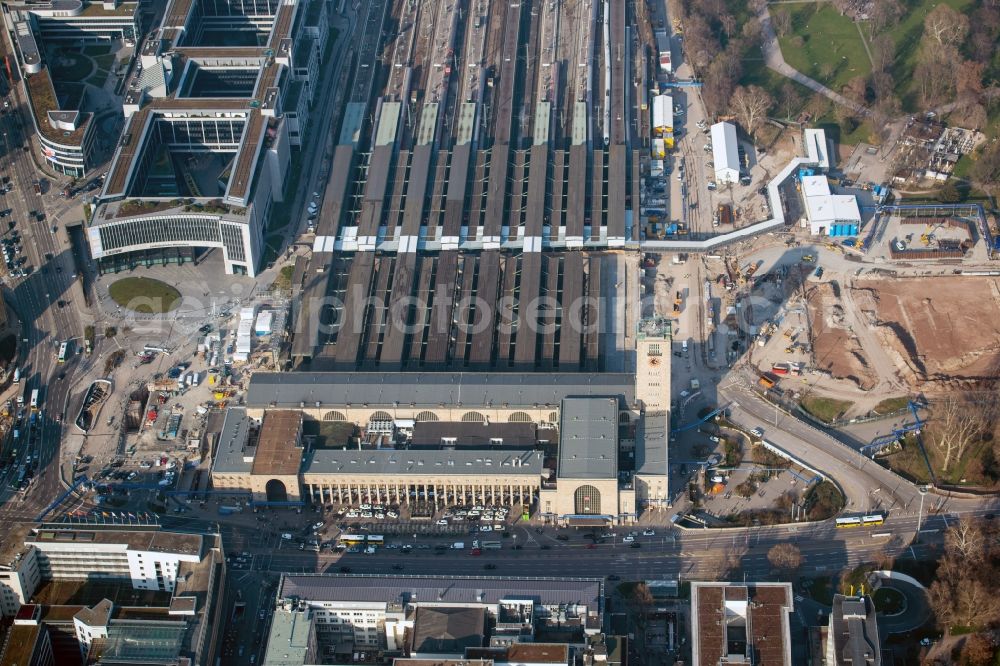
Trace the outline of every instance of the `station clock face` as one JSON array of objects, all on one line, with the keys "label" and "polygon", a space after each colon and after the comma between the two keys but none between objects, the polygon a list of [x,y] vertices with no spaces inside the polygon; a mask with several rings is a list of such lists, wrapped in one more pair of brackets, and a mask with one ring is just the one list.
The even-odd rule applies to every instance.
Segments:
[{"label": "station clock face", "polygon": [[650,357],[648,360],[649,365],[653,367],[657,367],[660,363],[661,362],[659,358],[657,357]]}]

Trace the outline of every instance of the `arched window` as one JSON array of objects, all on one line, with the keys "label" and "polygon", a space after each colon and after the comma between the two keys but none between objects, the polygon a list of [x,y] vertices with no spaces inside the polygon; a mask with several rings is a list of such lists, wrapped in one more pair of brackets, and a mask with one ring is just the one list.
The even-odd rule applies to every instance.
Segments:
[{"label": "arched window", "polygon": [[383,411],[378,411],[369,416],[369,422],[380,422],[393,421],[393,417],[387,412]]},{"label": "arched window", "polygon": [[466,412],[462,417],[461,422],[486,423],[486,417],[478,412]]},{"label": "arched window", "polygon": [[630,412],[626,411],[621,411],[619,414],[619,423],[625,425],[631,423],[631,416]]},{"label": "arched window", "polygon": [[531,417],[527,413],[520,411],[511,414],[508,418],[508,422],[513,423],[531,423],[532,421]]},{"label": "arched window", "polygon": [[288,501],[287,490],[283,482],[277,479],[271,479],[266,484],[265,489],[267,501],[272,502],[283,502]]},{"label": "arched window", "polygon": [[588,485],[578,487],[574,494],[575,504],[574,513],[581,515],[596,515],[601,513],[601,502],[600,493],[595,487]]},{"label": "arched window", "polygon": [[433,412],[429,411],[422,411],[416,415],[415,420],[419,422],[435,421],[439,420],[437,415]]},{"label": "arched window", "polygon": [[347,421],[346,416],[342,412],[338,411],[331,411],[324,414],[323,419],[325,421]]}]

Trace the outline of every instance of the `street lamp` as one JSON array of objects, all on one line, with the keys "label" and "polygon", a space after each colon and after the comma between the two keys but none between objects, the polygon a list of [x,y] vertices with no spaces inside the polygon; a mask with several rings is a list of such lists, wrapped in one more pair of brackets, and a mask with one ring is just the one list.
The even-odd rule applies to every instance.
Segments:
[{"label": "street lamp", "polygon": [[919,538],[922,520],[922,513],[924,501],[925,496],[928,491],[928,486],[924,485],[925,486],[919,486],[918,490],[920,494],[920,504],[918,514],[918,521],[916,529],[916,537]]}]

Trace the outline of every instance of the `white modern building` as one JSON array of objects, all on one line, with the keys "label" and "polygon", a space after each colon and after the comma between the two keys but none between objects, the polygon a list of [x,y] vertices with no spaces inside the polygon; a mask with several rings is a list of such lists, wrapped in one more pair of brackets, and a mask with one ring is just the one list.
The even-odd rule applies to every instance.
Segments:
[{"label": "white modern building", "polygon": [[198,564],[203,558],[204,538],[200,535],[168,532],[153,528],[104,529],[102,525],[92,529],[40,529],[24,540],[29,547],[25,556],[35,558],[41,580],[89,580],[100,579],[130,581],[133,588],[138,590],[173,591],[177,582],[178,572],[185,564]]},{"label": "white modern building", "polygon": [[804,130],[803,137],[807,158],[819,168],[825,170],[831,168],[831,163],[826,134],[824,129],[809,128]]},{"label": "white modern building", "polygon": [[31,547],[21,547],[13,556],[9,562],[0,565],[0,614],[4,617],[14,617],[22,605],[28,602],[41,581],[37,559]]},{"label": "white modern building", "polygon": [[735,125],[727,122],[720,122],[711,126],[711,135],[715,177],[715,181],[720,185],[727,183],[738,183],[740,176],[740,166],[737,134]]},{"label": "white modern building", "polygon": [[[504,635],[512,642],[531,642],[539,629],[556,626],[569,637],[576,637],[582,646],[587,637],[601,633],[603,613],[603,579],[585,578],[456,577],[365,575],[284,574],[278,587],[278,606],[288,611],[307,609],[319,643],[325,646],[348,646],[349,650],[379,651],[397,653],[407,649],[431,658],[457,653],[460,657],[466,646],[464,638],[474,636],[490,622],[494,644]],[[439,630],[447,626],[447,637]]]},{"label": "white modern building", "polygon": [[811,234],[835,237],[855,236],[859,231],[861,220],[861,213],[856,197],[852,195],[837,195],[832,193],[826,175],[803,175],[801,179],[801,193]]}]

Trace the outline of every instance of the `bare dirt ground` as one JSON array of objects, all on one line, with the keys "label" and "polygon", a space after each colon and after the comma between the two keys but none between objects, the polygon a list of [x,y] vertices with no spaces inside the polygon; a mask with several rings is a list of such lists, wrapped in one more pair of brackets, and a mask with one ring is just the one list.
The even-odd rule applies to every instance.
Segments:
[{"label": "bare dirt ground", "polygon": [[878,382],[878,377],[872,369],[869,359],[853,330],[843,308],[830,283],[812,283],[807,290],[806,299],[809,312],[811,341],[814,367],[836,379],[850,380],[862,391],[872,390]]},{"label": "bare dirt ground", "polygon": [[954,277],[863,281],[855,282],[851,290],[851,297],[871,323],[884,349],[894,358],[910,386],[923,389],[945,388],[956,383],[995,377],[1000,357],[1000,280],[988,277]]}]

